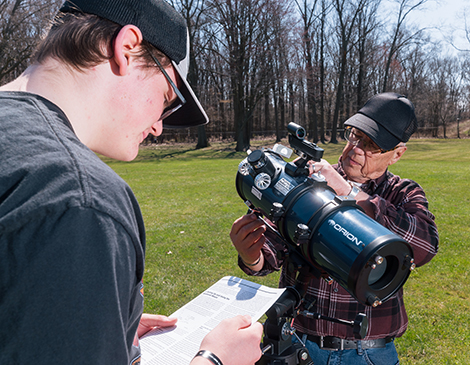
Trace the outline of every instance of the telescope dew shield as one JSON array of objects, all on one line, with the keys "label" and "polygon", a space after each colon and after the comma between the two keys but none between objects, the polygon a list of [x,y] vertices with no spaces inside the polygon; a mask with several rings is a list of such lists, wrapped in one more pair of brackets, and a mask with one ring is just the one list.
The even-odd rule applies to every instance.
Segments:
[{"label": "telescope dew shield", "polygon": [[[296,250],[308,264],[323,270],[334,279],[362,304],[376,306],[393,296],[403,285],[414,267],[412,249],[406,241],[367,216],[353,200],[346,197],[337,196],[322,177],[297,176],[286,172],[286,162],[277,154],[270,150],[256,150],[240,163],[236,179],[237,192],[244,201],[248,201],[264,215],[271,218],[290,249]],[[307,232],[307,239],[298,240],[301,231],[304,238]]]}]

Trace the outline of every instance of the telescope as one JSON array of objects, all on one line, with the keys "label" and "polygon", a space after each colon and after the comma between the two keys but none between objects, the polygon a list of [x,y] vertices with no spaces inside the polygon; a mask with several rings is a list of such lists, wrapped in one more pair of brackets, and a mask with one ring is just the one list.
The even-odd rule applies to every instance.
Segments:
[{"label": "telescope", "polygon": [[269,228],[274,229],[288,250],[290,256],[300,257],[303,264],[309,267],[316,276],[335,280],[359,302],[365,305],[376,307],[394,295],[405,283],[411,271],[415,267],[412,248],[405,240],[366,215],[353,198],[337,195],[320,173],[310,175],[307,163],[311,160],[320,162],[324,151],[315,144],[305,140],[306,132],[304,128],[294,123],[290,123],[287,128],[290,145],[299,158],[292,162],[286,162],[284,158],[290,159],[292,149],[278,144],[271,149],[264,148],[253,151],[239,164],[236,180],[237,192],[246,204],[261,217],[267,217],[272,223]]}]

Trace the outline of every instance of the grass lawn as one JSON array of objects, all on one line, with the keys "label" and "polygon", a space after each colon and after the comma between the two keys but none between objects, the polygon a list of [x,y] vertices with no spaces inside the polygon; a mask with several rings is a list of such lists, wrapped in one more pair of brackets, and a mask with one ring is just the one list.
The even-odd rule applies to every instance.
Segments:
[{"label": "grass lawn", "polygon": [[[223,276],[234,275],[270,286],[277,287],[278,275],[274,274],[264,278],[247,277],[236,265],[236,251],[230,243],[229,232],[233,221],[247,211],[235,188],[235,178],[238,164],[247,154],[234,151],[234,144],[214,144],[206,149],[194,150],[194,145],[174,145],[143,147],[136,161],[124,163],[104,159],[133,189],[141,205],[147,230],[147,250],[145,279],[146,312],[168,315],[196,296]],[[466,221],[470,216],[470,139],[458,140],[417,140],[408,143],[408,150],[402,159],[390,169],[395,174],[418,181],[426,191],[431,211],[435,214],[440,234],[440,253],[428,264],[415,270],[405,285],[405,300],[410,322],[408,330],[402,338],[396,340],[401,364],[470,364],[470,278],[468,273],[470,268],[470,228]],[[324,158],[332,163],[336,162],[344,144],[320,146],[325,149]],[[256,146],[272,147],[274,141],[252,142]]]}]

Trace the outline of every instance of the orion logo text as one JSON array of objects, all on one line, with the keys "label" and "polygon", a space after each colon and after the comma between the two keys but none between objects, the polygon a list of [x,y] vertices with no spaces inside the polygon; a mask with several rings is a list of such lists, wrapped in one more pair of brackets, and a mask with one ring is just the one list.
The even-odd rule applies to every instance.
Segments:
[{"label": "orion logo text", "polygon": [[354,243],[358,246],[363,243],[361,242],[363,241],[359,241],[358,238],[341,226],[331,219],[327,223],[331,226],[336,230],[341,233],[349,240]]}]

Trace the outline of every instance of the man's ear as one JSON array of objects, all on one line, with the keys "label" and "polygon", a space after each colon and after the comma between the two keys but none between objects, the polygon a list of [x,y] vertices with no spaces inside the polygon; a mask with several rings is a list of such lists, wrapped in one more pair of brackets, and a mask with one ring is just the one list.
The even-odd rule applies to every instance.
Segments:
[{"label": "man's ear", "polygon": [[403,146],[399,147],[392,152],[394,152],[393,156],[389,162],[389,164],[387,165],[392,165],[398,161],[405,152],[407,149],[407,147],[406,146]]},{"label": "man's ear", "polygon": [[113,56],[112,60],[113,66],[113,72],[117,75],[123,76],[127,74],[129,66],[132,60],[132,56],[138,46],[140,46],[143,40],[142,34],[139,28],[133,25],[125,25],[119,32],[114,41],[113,48]]}]

